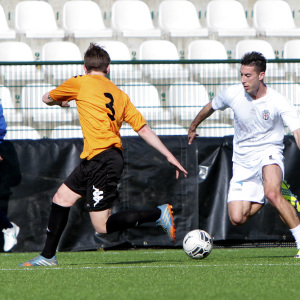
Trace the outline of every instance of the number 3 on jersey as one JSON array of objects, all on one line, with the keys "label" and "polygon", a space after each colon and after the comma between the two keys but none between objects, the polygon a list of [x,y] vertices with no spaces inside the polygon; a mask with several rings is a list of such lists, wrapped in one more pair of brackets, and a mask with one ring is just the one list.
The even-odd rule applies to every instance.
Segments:
[{"label": "number 3 on jersey", "polygon": [[106,104],[106,107],[111,110],[112,114],[108,114],[109,118],[113,121],[115,120],[114,114],[115,116],[115,111],[113,107],[114,103],[114,101],[113,96],[109,93],[104,93],[105,97],[109,98],[111,100],[110,102]]}]

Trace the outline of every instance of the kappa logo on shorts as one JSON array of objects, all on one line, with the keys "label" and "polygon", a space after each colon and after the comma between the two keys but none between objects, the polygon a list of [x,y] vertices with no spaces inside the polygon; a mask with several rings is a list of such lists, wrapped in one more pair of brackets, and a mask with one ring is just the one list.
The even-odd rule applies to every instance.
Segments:
[{"label": "kappa logo on shorts", "polygon": [[98,206],[98,204],[103,198],[103,191],[101,191],[97,188],[94,185],[93,187],[93,201],[95,202],[94,205],[95,208],[97,204]]}]

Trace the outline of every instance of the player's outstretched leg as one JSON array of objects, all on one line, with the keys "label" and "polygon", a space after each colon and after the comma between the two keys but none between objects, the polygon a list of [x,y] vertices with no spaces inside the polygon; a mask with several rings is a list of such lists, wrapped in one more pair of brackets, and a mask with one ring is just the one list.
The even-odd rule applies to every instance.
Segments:
[{"label": "player's outstretched leg", "polygon": [[48,259],[40,255],[32,259],[21,264],[18,265],[21,266],[25,267],[38,266],[57,266],[58,264],[58,260],[57,262],[56,256],[51,257],[53,258]]},{"label": "player's outstretched leg", "polygon": [[175,242],[175,225],[173,219],[173,215],[172,206],[168,204],[165,204],[157,207],[161,210],[161,213],[160,218],[156,221],[158,226],[159,225],[160,225],[168,235],[171,241],[171,242]]},{"label": "player's outstretched leg", "polygon": [[290,191],[290,185],[284,180],[281,185],[281,191],[284,198],[285,199],[289,202],[290,202],[292,206],[296,209],[297,212],[300,212],[300,205],[299,201],[295,195]]}]

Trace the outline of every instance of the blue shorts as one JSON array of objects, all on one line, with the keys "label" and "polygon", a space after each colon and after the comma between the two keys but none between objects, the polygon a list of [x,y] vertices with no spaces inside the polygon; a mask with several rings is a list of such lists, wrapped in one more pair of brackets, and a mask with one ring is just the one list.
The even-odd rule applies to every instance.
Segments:
[{"label": "blue shorts", "polygon": [[89,211],[101,211],[112,208],[115,203],[119,200],[118,185],[123,169],[124,164],[122,152],[119,148],[111,148],[104,151],[89,160],[83,160],[73,171],[64,182],[65,185],[73,191],[86,199],[86,205]]}]

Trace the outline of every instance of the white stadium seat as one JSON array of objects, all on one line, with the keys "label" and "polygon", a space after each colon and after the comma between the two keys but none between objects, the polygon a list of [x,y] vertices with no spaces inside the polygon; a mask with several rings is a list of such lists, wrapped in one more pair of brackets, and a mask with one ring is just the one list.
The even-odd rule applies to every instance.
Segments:
[{"label": "white stadium seat", "polygon": [[267,59],[275,59],[275,54],[272,46],[269,42],[265,40],[253,39],[247,39],[239,41],[236,45],[235,50],[235,57],[236,59],[240,59],[245,53],[254,51],[262,53]]},{"label": "white stadium seat", "polygon": [[18,126],[8,126],[7,128],[7,132],[5,138],[5,140],[17,140],[22,139],[20,140],[26,139],[30,139],[34,140],[41,139],[41,137],[38,131],[35,129],[29,126],[25,126],[22,125]]},{"label": "white stadium seat", "polygon": [[294,39],[296,40],[291,40],[287,41],[284,45],[283,58],[286,59],[300,59],[300,39]]},{"label": "white stadium seat", "polygon": [[130,97],[131,101],[142,114],[145,118],[145,119],[150,121],[157,120],[170,120],[170,113],[162,107],[159,95],[156,87],[146,82],[130,82],[120,88]]},{"label": "white stadium seat", "polygon": [[4,86],[0,86],[0,100],[3,108],[3,112],[6,122],[22,122],[22,115],[19,109],[16,108],[12,98],[12,96],[9,88]]},{"label": "white stadium seat", "polygon": [[[300,39],[294,39],[296,40],[291,40],[287,41],[284,45],[283,56],[284,59],[300,59]],[[286,65],[286,69],[288,72],[295,73],[297,77],[300,76],[300,63],[298,62],[295,62],[291,63],[287,63]]]},{"label": "white stadium seat", "polygon": [[206,13],[206,20],[209,31],[217,33],[221,37],[252,37],[256,36],[256,32],[255,28],[250,27],[248,23],[246,18],[244,9],[242,5],[239,1],[233,0],[213,0],[208,3]]},{"label": "white stadium seat", "polygon": [[260,0],[255,2],[253,9],[253,22],[254,26],[260,34],[264,34],[266,36],[275,36],[280,37],[289,36],[291,37],[300,36],[300,27],[296,27],[291,8],[286,1],[270,0],[266,0],[262,1]]},{"label": "white stadium seat", "polygon": [[6,61],[17,62],[15,61],[21,62],[21,61],[25,62],[30,61],[30,62],[34,61],[33,54],[31,49],[30,46],[23,42],[14,41],[10,41],[8,42],[0,42],[0,61]]},{"label": "white stadium seat", "polygon": [[48,3],[44,1],[21,1],[16,4],[15,10],[15,28],[18,33],[22,33],[28,38],[64,38],[64,31],[58,28],[55,18],[54,13],[52,6]]},{"label": "white stadium seat", "polygon": [[[109,77],[112,81],[121,79],[132,80],[140,79],[142,75],[140,69],[140,65],[136,64],[135,65],[127,64],[111,64],[110,67]],[[120,41],[109,41],[100,41],[96,43],[105,49],[108,53],[112,61],[132,61],[130,51],[127,45]]]},{"label": "white stadium seat", "polygon": [[225,60],[229,57],[227,57],[227,52],[225,47],[220,41],[214,40],[202,39],[204,40],[194,40],[189,44],[188,51],[188,59],[197,59],[210,60],[208,59],[217,60]]},{"label": "white stadium seat", "polygon": [[[60,61],[74,61],[78,62],[83,60],[79,47],[75,44],[71,42],[63,41],[56,41],[52,42],[45,43],[42,49],[41,57],[41,61],[53,61],[51,62]],[[53,76],[54,79],[65,80],[71,77],[76,75],[80,75],[84,74],[83,64],[66,64],[64,65],[59,64],[55,65],[44,65],[45,74],[49,76]]]},{"label": "white stadium seat", "polygon": [[71,35],[75,38],[89,38],[112,37],[112,30],[106,27],[103,20],[101,10],[98,4],[93,1],[66,1],[63,7],[63,18],[62,16],[63,28],[67,35]]},{"label": "white stadium seat", "polygon": [[189,1],[165,0],[160,3],[158,11],[158,17],[159,25],[162,30],[166,32],[172,37],[208,37],[208,29],[201,26],[197,13],[196,9],[193,3]]},{"label": "white stadium seat", "polygon": [[113,3],[111,11],[111,19],[112,27],[116,32],[121,32],[124,37],[161,37],[161,29],[155,28],[152,20],[150,11],[148,6],[145,2],[141,1],[127,0],[118,0]]},{"label": "white stadium seat", "polygon": [[16,33],[14,29],[9,28],[5,15],[4,10],[2,5],[0,5],[0,39],[13,39],[16,37]]},{"label": "white stadium seat", "polygon": [[[219,41],[215,40],[206,40],[195,40],[191,42],[188,47],[188,59],[195,60],[228,60],[227,53],[225,46]],[[236,76],[236,70],[227,63],[216,63],[196,64],[190,64],[191,71],[196,75],[202,78],[219,78]]]},{"label": "white stadium seat", "polygon": [[148,75],[153,79],[187,78],[189,77],[188,70],[184,69],[181,64],[166,64],[165,62],[169,60],[179,61],[179,56],[178,51],[175,45],[171,42],[167,40],[149,40],[141,43],[139,49],[139,60],[154,60],[158,61],[161,60],[164,64],[155,63],[157,64],[146,64],[143,66],[144,72]]},{"label": "white stadium seat", "polygon": [[[169,91],[168,104],[173,117],[180,120],[193,120],[201,109],[209,102],[209,99],[207,91],[204,85],[202,85],[198,82],[194,82],[179,82],[175,83],[170,86]],[[218,118],[217,113],[212,116]]]},{"label": "white stadium seat", "polygon": [[[9,62],[34,62],[34,58],[33,55],[32,50],[29,45],[23,42],[13,41],[8,41],[6,42],[0,42],[0,61]],[[6,65],[0,66],[0,75],[4,76],[5,80],[11,81],[12,80],[21,80],[30,81],[34,80],[35,81],[44,79],[43,73],[34,65],[27,65],[21,64],[23,65]]]},{"label": "white stadium seat", "polygon": [[130,51],[128,47],[125,43],[118,41],[102,40],[98,42],[97,43],[97,44],[105,49],[108,53],[112,61],[130,61],[131,59]]}]

